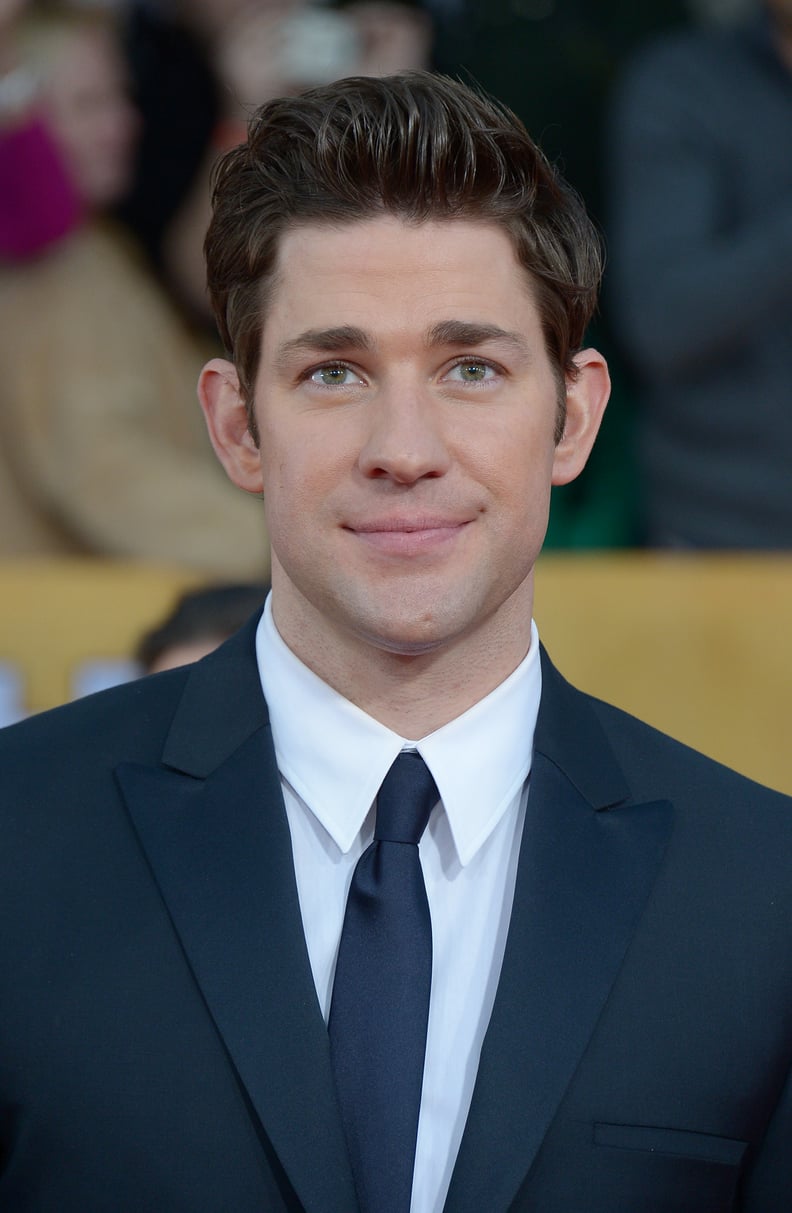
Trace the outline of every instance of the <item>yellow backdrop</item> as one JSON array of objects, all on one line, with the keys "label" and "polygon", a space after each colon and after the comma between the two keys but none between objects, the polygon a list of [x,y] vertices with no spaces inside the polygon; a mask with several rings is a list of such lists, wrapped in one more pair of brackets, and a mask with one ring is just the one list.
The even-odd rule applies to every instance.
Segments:
[{"label": "yellow backdrop", "polygon": [[[792,793],[792,556],[680,555],[628,553],[603,555],[547,554],[537,568],[536,613],[540,634],[559,668],[573,683],[632,712],[665,731],[758,780]],[[128,657],[142,631],[160,621],[181,591],[202,581],[196,574],[174,568],[96,561],[14,561],[0,562],[0,660],[16,665],[23,680],[26,710],[36,711],[72,697],[77,673],[87,660]]]}]

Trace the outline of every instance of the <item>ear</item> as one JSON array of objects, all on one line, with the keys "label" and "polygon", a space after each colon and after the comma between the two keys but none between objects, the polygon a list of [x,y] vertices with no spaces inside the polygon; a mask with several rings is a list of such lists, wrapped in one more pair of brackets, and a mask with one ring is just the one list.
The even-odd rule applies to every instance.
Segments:
[{"label": "ear", "polygon": [[198,384],[198,394],[213,447],[227,474],[234,484],[250,493],[261,494],[263,489],[260,452],[249,428],[247,410],[240,386],[237,372],[233,364],[225,359],[215,358],[206,364],[201,373]]},{"label": "ear", "polygon": [[584,349],[573,357],[579,373],[574,377],[566,377],[566,418],[563,436],[556,447],[553,464],[552,485],[567,484],[578,476],[585,466],[598,432],[610,392],[610,380],[606,360],[595,349]]}]

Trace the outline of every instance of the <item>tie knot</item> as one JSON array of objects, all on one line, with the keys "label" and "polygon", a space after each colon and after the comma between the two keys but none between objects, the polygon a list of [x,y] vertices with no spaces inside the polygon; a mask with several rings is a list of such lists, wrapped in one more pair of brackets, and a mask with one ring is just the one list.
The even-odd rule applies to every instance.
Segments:
[{"label": "tie knot", "polygon": [[407,751],[399,754],[385,777],[377,797],[375,828],[375,840],[417,844],[425,830],[432,808],[440,797],[433,778],[422,757],[415,751]]}]

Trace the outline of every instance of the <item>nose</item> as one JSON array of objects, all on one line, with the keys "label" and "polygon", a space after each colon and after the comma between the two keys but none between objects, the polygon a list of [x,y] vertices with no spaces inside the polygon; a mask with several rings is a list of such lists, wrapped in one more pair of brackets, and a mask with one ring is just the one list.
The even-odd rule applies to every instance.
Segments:
[{"label": "nose", "polygon": [[447,473],[451,461],[441,414],[441,403],[433,399],[430,391],[415,385],[409,386],[402,381],[397,385],[381,386],[367,414],[368,428],[358,461],[360,469],[366,478],[389,479],[398,484],[411,484],[421,479],[439,477]]}]

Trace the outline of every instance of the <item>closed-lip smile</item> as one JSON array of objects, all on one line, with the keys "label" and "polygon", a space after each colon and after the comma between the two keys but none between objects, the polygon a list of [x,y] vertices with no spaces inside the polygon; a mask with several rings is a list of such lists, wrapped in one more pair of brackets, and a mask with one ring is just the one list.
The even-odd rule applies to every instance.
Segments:
[{"label": "closed-lip smile", "polygon": [[470,523],[470,518],[452,518],[430,515],[404,516],[373,519],[347,524],[345,528],[376,550],[384,554],[412,556],[430,552],[456,539]]},{"label": "closed-lip smile", "polygon": [[465,525],[469,519],[444,518],[440,516],[427,515],[410,517],[396,517],[362,521],[348,524],[347,528],[359,534],[376,533],[390,533],[395,532],[410,533],[426,531],[455,529]]}]

